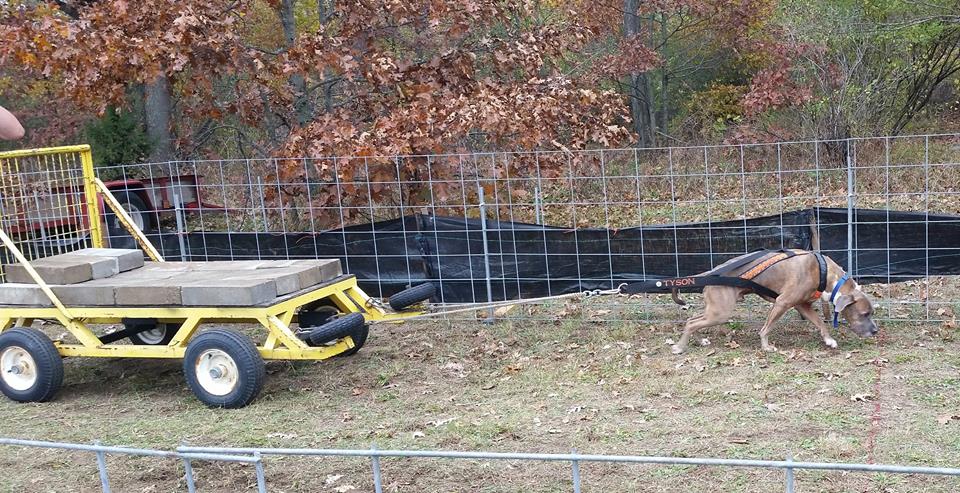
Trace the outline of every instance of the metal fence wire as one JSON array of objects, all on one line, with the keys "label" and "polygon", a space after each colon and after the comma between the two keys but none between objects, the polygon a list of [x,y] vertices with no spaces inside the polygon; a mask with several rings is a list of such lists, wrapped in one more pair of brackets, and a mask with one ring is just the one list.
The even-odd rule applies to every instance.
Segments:
[{"label": "metal fence wire", "polygon": [[[382,156],[182,161],[97,168],[97,172],[129,210],[137,211],[154,241],[169,259],[196,260],[268,259],[318,256],[341,258],[345,272],[357,274],[363,289],[380,296],[429,280],[441,287],[435,303],[459,303],[533,297],[614,286],[624,278],[639,279],[680,273],[684,261],[707,269],[759,245],[749,234],[764,234],[763,246],[791,247],[802,234],[804,242],[832,256],[856,278],[869,277],[878,320],[952,322],[958,304],[956,278],[944,275],[942,266],[960,259],[941,231],[957,226],[960,209],[960,133],[837,140],[637,149],[477,153],[412,156]],[[618,300],[594,300],[579,316],[601,320],[677,321],[686,315],[662,295],[641,295],[628,304]],[[508,317],[553,320],[557,311],[536,307],[513,310]],[[757,312],[747,302],[735,317],[751,321]],[[124,245],[124,233],[108,225],[111,244]],[[445,250],[446,241],[459,241],[457,250]],[[763,224],[748,221],[765,216]]]},{"label": "metal fence wire", "polygon": [[574,493],[579,493],[586,479],[581,476],[580,467],[582,463],[607,463],[749,468],[758,469],[775,469],[784,471],[784,491],[791,493],[796,490],[796,471],[801,470],[836,471],[949,476],[960,477],[960,469],[954,468],[851,463],[831,463],[795,461],[789,456],[784,460],[764,460],[587,454],[572,452],[567,454],[478,452],[415,450],[380,450],[374,444],[368,449],[297,449],[275,448],[236,448],[181,446],[174,451],[82,444],[0,438],[0,445],[68,450],[92,453],[96,456],[100,483],[104,493],[111,492],[107,463],[107,455],[128,455],[175,459],[183,462],[185,484],[190,493],[197,491],[193,463],[198,462],[233,462],[253,465],[258,492],[267,492],[264,456],[322,457],[369,457],[375,493],[384,492],[384,477],[381,467],[381,458],[451,459],[461,460],[566,462],[570,464],[570,487]]},{"label": "metal fence wire", "polygon": [[[65,253],[89,246],[101,247],[100,221],[89,221],[90,217],[100,217],[100,208],[93,180],[93,162],[89,145],[0,152],[0,230],[4,231],[29,261],[49,255]],[[4,249],[0,256],[4,264],[9,263],[8,252]],[[0,266],[0,281],[7,281],[1,265]]]}]

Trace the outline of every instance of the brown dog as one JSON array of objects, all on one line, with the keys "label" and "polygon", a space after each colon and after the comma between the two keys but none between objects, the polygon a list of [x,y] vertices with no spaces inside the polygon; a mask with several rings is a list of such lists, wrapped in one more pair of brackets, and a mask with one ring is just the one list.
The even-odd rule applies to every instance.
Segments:
[{"label": "brown dog", "polygon": [[[813,323],[819,330],[824,343],[831,348],[837,348],[837,342],[831,337],[828,325],[824,322],[812,304],[822,296],[833,303],[836,314],[842,314],[853,331],[860,336],[872,336],[878,332],[878,327],[872,320],[872,304],[854,280],[846,276],[841,267],[828,257],[823,256],[827,269],[825,289],[822,294],[817,290],[820,280],[820,269],[818,260],[811,252],[792,250],[796,255],[774,263],[754,277],[753,281],[779,294],[776,298],[759,295],[774,304],[759,332],[762,350],[769,351],[777,350],[768,342],[768,336],[775,323],[791,308],[795,308],[803,318]],[[728,322],[737,304],[745,295],[754,291],[749,288],[730,286],[706,286],[702,289],[706,308],[703,313],[687,319],[681,339],[672,347],[673,354],[680,354],[685,350],[691,336],[696,330]],[[758,260],[723,273],[724,276],[739,276],[757,266],[763,259]],[[706,273],[723,272],[725,266],[737,263],[745,255],[731,260]],[[674,300],[682,303],[674,292]],[[843,283],[835,289],[841,279]]]}]

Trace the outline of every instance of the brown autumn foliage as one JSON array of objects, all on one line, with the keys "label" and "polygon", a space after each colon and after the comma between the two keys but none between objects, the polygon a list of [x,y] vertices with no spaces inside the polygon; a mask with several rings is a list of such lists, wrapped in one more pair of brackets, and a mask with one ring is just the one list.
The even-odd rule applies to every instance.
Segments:
[{"label": "brown autumn foliage", "polygon": [[[452,176],[459,171],[455,160],[404,159],[401,166],[387,156],[436,154],[477,150],[577,149],[629,145],[629,106],[618,86],[623,77],[655,68],[663,61],[646,33],[623,38],[623,3],[612,1],[557,0],[545,3],[528,0],[422,0],[340,1],[315,30],[300,33],[279,50],[249,45],[249,16],[255,0],[89,0],[54,4],[11,2],[0,7],[0,64],[57,87],[56,96],[83,110],[99,112],[124,103],[129,89],[165,74],[173,83],[179,103],[178,144],[181,149],[202,148],[202,141],[189,130],[222,124],[248,129],[260,148],[273,155],[307,157],[353,156],[347,159],[319,160],[311,172],[300,160],[281,161],[279,172],[283,183],[300,183],[307,174],[331,181],[372,180],[414,180],[428,173],[433,179]],[[708,28],[712,43],[734,46],[740,57],[751,57],[757,69],[742,103],[751,114],[794,103],[807,96],[792,85],[790,56],[797,48],[782,45],[765,23],[775,4],[773,0],[660,0],[642,3],[637,15],[668,13],[687,16]],[[511,160],[511,167],[534,167],[546,175],[572,164],[560,153],[554,160]],[[311,198],[321,207],[343,199],[322,191]],[[302,195],[303,187],[286,187],[285,194]],[[376,197],[385,188],[375,184],[370,193]],[[266,3],[279,11],[280,0]]]}]

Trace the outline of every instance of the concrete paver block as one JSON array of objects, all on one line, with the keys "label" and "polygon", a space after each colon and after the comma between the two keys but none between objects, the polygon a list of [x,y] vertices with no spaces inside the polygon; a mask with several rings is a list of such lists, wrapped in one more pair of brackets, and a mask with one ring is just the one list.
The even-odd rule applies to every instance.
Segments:
[{"label": "concrete paver block", "polygon": [[182,301],[184,306],[251,306],[270,302],[278,296],[275,281],[266,279],[216,279],[212,278],[190,281],[182,286]]},{"label": "concrete paver block", "polygon": [[53,304],[37,284],[9,283],[4,283],[0,285],[0,305],[17,305],[40,306],[46,307],[53,306]]},{"label": "concrete paver block", "polygon": [[154,281],[144,281],[139,284],[117,285],[114,288],[114,292],[115,302],[117,306],[161,306],[180,305],[182,301],[181,294],[181,287],[177,285],[167,284],[161,284],[162,280],[156,280]]},{"label": "concrete paver block", "polygon": [[[297,259],[299,260],[280,261],[259,267],[258,269],[283,268],[303,268],[305,273],[301,281],[303,288],[326,281],[342,275],[340,263],[339,259]],[[311,268],[316,269],[315,273],[306,271]],[[318,276],[314,281],[314,276]]]},{"label": "concrete paver block", "polygon": [[277,296],[280,296],[301,290],[302,288],[300,271],[293,269],[258,269],[247,271],[233,271],[228,273],[224,280],[234,280],[238,281],[255,280],[266,280],[275,282]]},{"label": "concrete paver block", "polygon": [[57,286],[51,286],[51,289],[64,305],[68,306],[113,306],[115,303],[115,286],[107,285],[89,285],[95,281],[75,285]]},{"label": "concrete paver block", "polygon": [[144,255],[139,249],[122,249],[100,248],[87,248],[73,252],[68,255],[86,255],[98,257],[104,257],[115,258],[117,262],[118,272],[124,272],[142,267],[144,266]]},{"label": "concrete paver block", "polygon": [[[67,259],[59,259],[55,257],[48,257],[32,261],[31,264],[46,284],[75,284],[91,280],[93,276],[93,269],[91,263]],[[35,282],[22,264],[17,263],[4,266],[7,282],[31,284]]]},{"label": "concrete paver block", "polygon": [[88,263],[91,268],[92,279],[98,279],[111,277],[119,274],[118,260],[114,257],[106,257],[87,255],[82,255],[66,254],[49,258],[61,261],[67,261],[79,263]]}]

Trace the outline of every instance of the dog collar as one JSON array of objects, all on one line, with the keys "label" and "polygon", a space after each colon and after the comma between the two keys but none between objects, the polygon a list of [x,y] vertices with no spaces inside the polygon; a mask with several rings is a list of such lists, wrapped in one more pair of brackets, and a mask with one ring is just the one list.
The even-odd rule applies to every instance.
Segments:
[{"label": "dog collar", "polygon": [[[837,294],[841,286],[849,279],[849,275],[845,272],[836,283],[832,291],[829,301],[833,304]],[[838,312],[835,307],[833,317],[833,327],[838,328]]]}]

